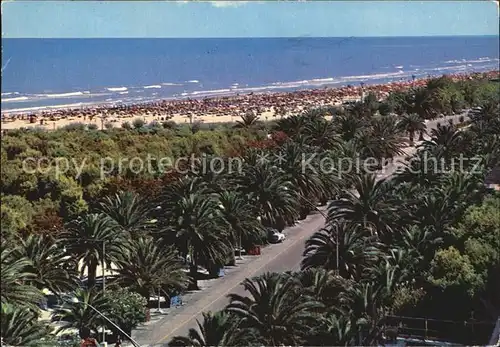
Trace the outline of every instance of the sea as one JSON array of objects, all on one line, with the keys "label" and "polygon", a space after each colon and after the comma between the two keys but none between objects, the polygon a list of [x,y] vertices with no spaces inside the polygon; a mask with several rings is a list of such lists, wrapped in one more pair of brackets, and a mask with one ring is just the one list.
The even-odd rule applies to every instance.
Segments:
[{"label": "sea", "polygon": [[27,112],[45,109],[66,107],[76,108],[99,104],[141,103],[167,99],[200,98],[251,93],[280,92],[304,89],[328,88],[348,85],[371,84],[456,73],[467,73],[499,69],[499,36],[468,36],[464,37],[397,37],[373,38],[347,37],[325,38],[209,38],[179,39],[2,39],[1,112]]}]

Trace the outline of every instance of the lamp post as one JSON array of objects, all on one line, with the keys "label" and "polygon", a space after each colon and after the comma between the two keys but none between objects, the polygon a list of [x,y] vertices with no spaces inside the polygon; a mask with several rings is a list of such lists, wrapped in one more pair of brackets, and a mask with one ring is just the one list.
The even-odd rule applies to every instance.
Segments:
[{"label": "lamp post", "polygon": [[[103,294],[105,293],[106,287],[105,268],[105,262],[106,246],[105,248],[106,242],[104,241],[102,241],[102,276],[103,290]],[[106,331],[104,327],[102,332],[103,336],[103,341],[105,344],[106,338]]]},{"label": "lamp post", "polygon": [[161,288],[162,287],[158,286],[158,304],[157,313],[161,313],[161,304],[160,300],[161,292]]},{"label": "lamp post", "polygon": [[129,335],[121,329],[118,325],[113,322],[106,316],[96,308],[92,305],[88,303],[79,301],[77,298],[72,298],[71,301],[76,304],[80,304],[89,306],[89,307],[103,318],[115,328],[128,339],[129,339],[134,346],[135,347],[140,347],[139,343],[138,343]]},{"label": "lamp post", "polygon": [[[106,289],[105,268],[105,260],[106,250],[105,243],[106,245],[106,240],[94,239],[83,239],[84,241],[97,243],[101,242],[102,244],[102,256],[101,260],[102,272],[102,277],[103,293],[104,295]],[[106,340],[106,331],[104,326],[103,328],[102,336],[103,340],[104,344]]]}]

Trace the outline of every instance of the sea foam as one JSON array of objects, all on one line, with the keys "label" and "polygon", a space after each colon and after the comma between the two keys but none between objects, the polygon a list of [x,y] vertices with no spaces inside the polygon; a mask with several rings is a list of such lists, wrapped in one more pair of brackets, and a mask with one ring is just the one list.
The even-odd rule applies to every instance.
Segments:
[{"label": "sea foam", "polygon": [[222,93],[230,92],[232,90],[228,89],[218,89],[220,90],[216,90],[198,91],[192,92],[191,95],[209,94],[213,94]]},{"label": "sea foam", "polygon": [[6,98],[5,99],[3,98],[0,100],[3,102],[16,102],[29,100],[29,98],[25,96],[21,96],[23,97]]},{"label": "sea foam", "polygon": [[123,87],[114,87],[110,88],[105,88],[109,91],[114,92],[118,92],[125,91],[129,88]]},{"label": "sea foam", "polygon": [[40,97],[51,98],[57,98],[72,97],[86,95],[90,94],[90,92],[89,91],[85,91],[83,92],[80,91],[78,92],[61,93],[57,94],[42,94],[36,95]]}]

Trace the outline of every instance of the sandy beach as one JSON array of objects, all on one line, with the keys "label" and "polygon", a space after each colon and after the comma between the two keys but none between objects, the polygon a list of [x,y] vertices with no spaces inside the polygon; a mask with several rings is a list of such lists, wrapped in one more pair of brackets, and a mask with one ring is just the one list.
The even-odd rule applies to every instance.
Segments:
[{"label": "sandy beach", "polygon": [[[348,101],[358,100],[372,92],[379,100],[383,99],[391,92],[425,85],[429,79],[418,79],[409,81],[402,81],[376,85],[347,86],[339,88],[330,88],[303,90],[284,93],[269,93],[240,95],[197,99],[184,99],[154,102],[142,104],[103,106],[96,105],[91,107],[72,109],[56,109],[46,110],[34,113],[10,113],[6,111],[2,112],[1,130],[25,128],[42,128],[48,130],[52,130],[66,126],[72,123],[94,124],[100,129],[111,127],[120,127],[126,122],[132,123],[135,119],[140,118],[146,123],[172,121],[178,124],[187,124],[195,122],[210,123],[223,123],[239,121],[242,115],[250,113],[257,115],[260,120],[268,121],[303,112],[309,109],[324,106],[336,106]],[[463,74],[447,75],[455,80],[478,78],[498,78],[499,71],[492,71],[484,73],[471,75]]]}]

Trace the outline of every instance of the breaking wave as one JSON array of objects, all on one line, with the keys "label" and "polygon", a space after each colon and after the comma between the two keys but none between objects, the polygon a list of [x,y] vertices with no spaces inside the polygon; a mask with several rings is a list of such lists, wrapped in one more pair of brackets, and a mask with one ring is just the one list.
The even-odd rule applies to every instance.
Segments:
[{"label": "breaking wave", "polygon": [[232,91],[229,89],[218,89],[220,90],[216,90],[198,91],[192,92],[191,95],[209,94],[215,94],[222,93],[226,93]]},{"label": "breaking wave", "polygon": [[90,93],[90,91],[86,91],[82,92],[81,91],[77,92],[62,93],[56,94],[40,94],[36,96],[47,98],[57,98],[72,97],[85,95],[89,95]]},{"label": "breaking wave", "polygon": [[2,98],[1,101],[4,102],[16,102],[29,100],[29,98],[25,96],[21,96],[23,97],[5,98],[7,99]]},{"label": "breaking wave", "polygon": [[105,88],[109,91],[114,92],[118,92],[125,91],[129,88],[123,87],[114,87],[110,88]]}]

